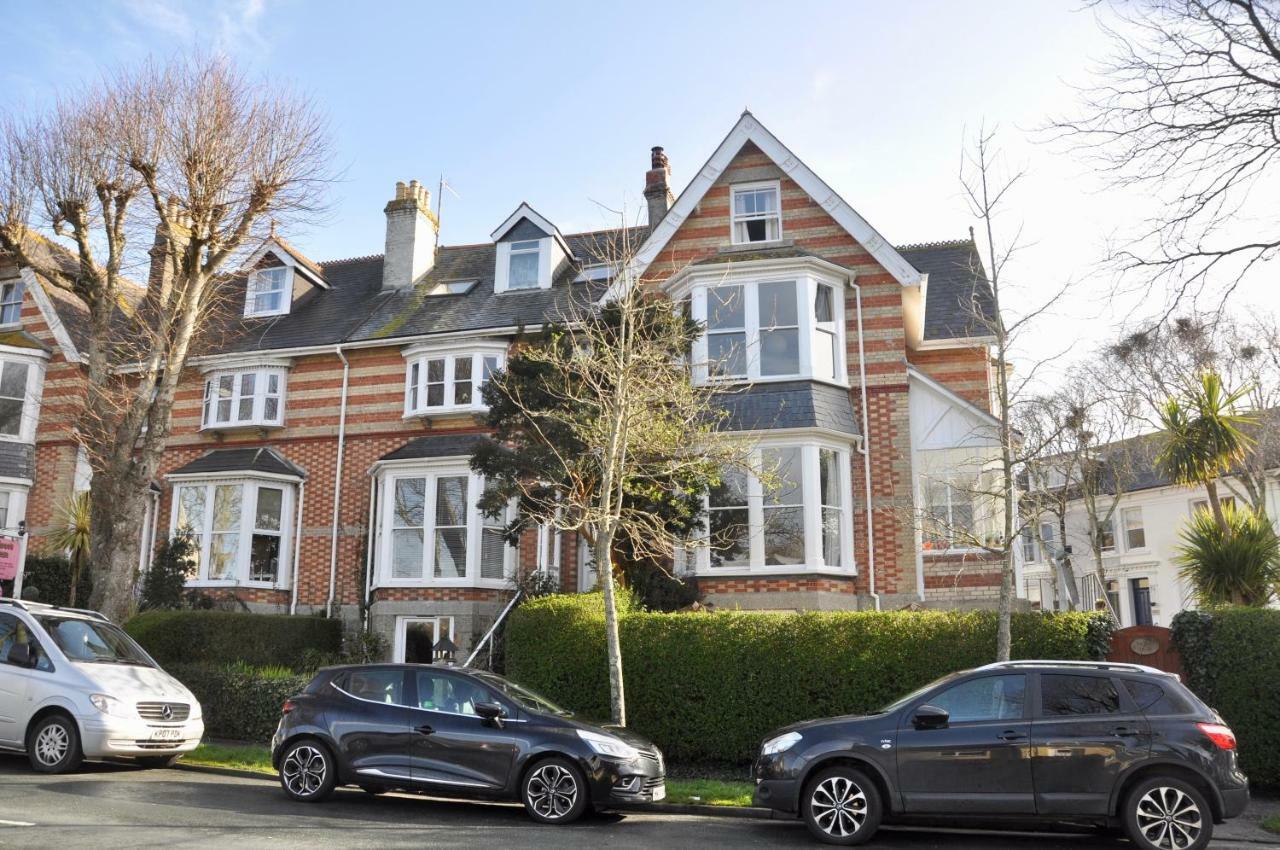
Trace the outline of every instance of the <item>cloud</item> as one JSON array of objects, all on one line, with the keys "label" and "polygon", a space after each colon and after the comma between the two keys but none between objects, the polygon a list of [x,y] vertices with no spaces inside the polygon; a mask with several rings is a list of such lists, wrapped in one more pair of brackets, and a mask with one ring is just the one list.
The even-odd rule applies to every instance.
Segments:
[{"label": "cloud", "polygon": [[249,48],[256,52],[266,49],[269,44],[258,28],[265,11],[266,0],[236,0],[218,14],[218,34],[214,45],[220,51],[230,53]]}]

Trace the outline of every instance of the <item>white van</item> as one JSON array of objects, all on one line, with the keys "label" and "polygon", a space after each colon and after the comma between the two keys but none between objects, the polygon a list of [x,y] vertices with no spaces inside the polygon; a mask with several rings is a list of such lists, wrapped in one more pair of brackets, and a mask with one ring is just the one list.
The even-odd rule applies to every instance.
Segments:
[{"label": "white van", "polygon": [[166,672],[122,630],[99,613],[0,598],[0,748],[26,752],[33,767],[41,773],[61,773],[75,770],[84,759],[129,757],[149,766],[166,766],[198,745],[204,732],[201,707],[189,690]]}]

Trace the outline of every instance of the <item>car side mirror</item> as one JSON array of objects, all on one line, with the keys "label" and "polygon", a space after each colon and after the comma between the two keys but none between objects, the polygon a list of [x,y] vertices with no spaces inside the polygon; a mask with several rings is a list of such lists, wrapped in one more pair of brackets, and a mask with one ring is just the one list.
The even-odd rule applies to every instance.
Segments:
[{"label": "car side mirror", "polygon": [[500,704],[492,702],[483,702],[479,703],[475,703],[473,707],[477,715],[487,722],[491,722],[501,728],[502,724],[502,720],[506,713]]},{"label": "car side mirror", "polygon": [[14,643],[11,647],[8,653],[7,660],[10,664],[26,668],[34,668],[38,660],[37,656],[32,652],[29,644],[25,643]]},{"label": "car side mirror", "polygon": [[919,730],[945,728],[949,720],[949,712],[937,706],[926,704],[920,706],[916,709],[912,719],[913,726]]}]

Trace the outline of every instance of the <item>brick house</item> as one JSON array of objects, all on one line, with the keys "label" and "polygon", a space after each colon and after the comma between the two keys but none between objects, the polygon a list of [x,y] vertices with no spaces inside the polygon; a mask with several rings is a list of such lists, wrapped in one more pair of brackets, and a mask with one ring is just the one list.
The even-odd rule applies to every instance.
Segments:
[{"label": "brick house", "polygon": [[187,527],[200,545],[195,586],[261,611],[334,611],[353,618],[366,599],[371,626],[389,637],[395,658],[415,658],[442,632],[467,648],[499,612],[516,573],[544,569],[570,591],[595,586],[585,549],[567,534],[526,534],[516,549],[502,543],[499,526],[473,509],[484,483],[468,469],[470,448],[481,433],[479,386],[503,361],[513,336],[556,317],[590,285],[606,286],[618,244],[629,242],[645,283],[684,301],[709,330],[695,351],[695,379],[731,382],[729,428],[751,434],[763,462],[786,470],[786,487],[766,495],[756,480],[740,480],[710,510],[742,533],[735,543],[697,551],[679,567],[695,574],[708,599],[722,606],[774,610],[990,605],[998,585],[998,569],[948,531],[994,521],[957,482],[980,474],[991,454],[989,341],[972,315],[990,312],[990,296],[972,240],[894,247],[749,113],[744,114],[678,198],[671,197],[667,157],[656,147],[644,185],[651,226],[566,235],[528,204],[520,204],[482,244],[440,246],[428,192],[417,183],[399,184],[387,208],[384,254],[317,263],[281,238],[271,238],[253,255],[235,284],[240,315],[216,348],[192,359],[180,389],[148,543]]}]

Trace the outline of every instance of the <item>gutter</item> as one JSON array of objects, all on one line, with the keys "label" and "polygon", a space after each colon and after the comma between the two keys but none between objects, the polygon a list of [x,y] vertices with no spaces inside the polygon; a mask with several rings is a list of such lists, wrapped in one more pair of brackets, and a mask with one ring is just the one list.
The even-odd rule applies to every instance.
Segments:
[{"label": "gutter", "polygon": [[862,306],[860,287],[850,279],[850,285],[855,289],[855,298],[858,338],[860,387],[863,439],[857,444],[857,451],[863,455],[865,496],[866,500],[866,520],[868,571],[868,592],[873,600],[875,611],[881,611],[881,600],[876,588],[874,527],[870,462],[870,440]]},{"label": "gutter", "polygon": [[342,480],[344,461],[345,437],[345,426],[347,407],[350,365],[342,350],[342,345],[336,345],[333,351],[343,363],[343,374],[340,401],[340,414],[338,435],[337,458],[335,471],[331,539],[330,571],[326,609],[326,616],[331,618],[336,594],[337,550],[338,543]]},{"label": "gutter", "polygon": [[298,484],[298,497],[296,509],[295,538],[293,557],[290,605],[289,611],[291,615],[296,613],[298,594],[298,581],[301,544],[302,524],[305,490],[305,479]]}]

